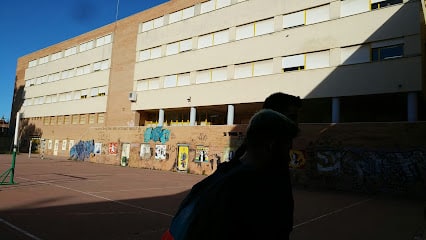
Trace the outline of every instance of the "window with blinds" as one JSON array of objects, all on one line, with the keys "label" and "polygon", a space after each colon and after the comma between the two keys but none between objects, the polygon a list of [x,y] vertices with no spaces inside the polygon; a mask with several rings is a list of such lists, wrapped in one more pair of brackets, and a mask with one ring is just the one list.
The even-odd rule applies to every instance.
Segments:
[{"label": "window with blinds", "polygon": [[273,72],[273,61],[274,60],[271,59],[267,60],[259,61],[248,63],[240,64],[235,66],[234,78],[237,79],[251,77],[266,75],[274,73]]},{"label": "window with blinds", "polygon": [[362,63],[369,62],[370,60],[370,46],[368,45],[357,45],[355,46],[342,47],[341,50],[341,54],[340,58],[341,60],[341,64],[344,65]]},{"label": "window with blinds", "polygon": [[285,71],[283,72],[289,71],[300,70],[304,69],[305,65],[305,54],[298,54],[300,55],[287,56],[282,58],[282,69]]},{"label": "window with blinds", "polygon": [[369,11],[370,9],[370,0],[342,0],[340,6],[340,16],[343,17],[344,17],[365,12]]},{"label": "window with blinds", "polygon": [[403,2],[403,0],[371,0],[371,9],[378,9],[389,6],[396,4],[404,3]]},{"label": "window with blinds", "polygon": [[329,67],[330,65],[330,51],[328,50],[324,51],[322,51],[310,53],[306,54],[305,70],[306,69],[315,69]]}]

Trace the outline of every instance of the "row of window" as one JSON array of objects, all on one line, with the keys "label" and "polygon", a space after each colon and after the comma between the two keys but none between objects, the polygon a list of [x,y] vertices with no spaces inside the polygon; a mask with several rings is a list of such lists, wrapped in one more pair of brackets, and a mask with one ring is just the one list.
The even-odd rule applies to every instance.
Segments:
[{"label": "row of window", "polygon": [[78,46],[74,46],[67,49],[66,50],[57,52],[53,54],[42,57],[41,58],[30,61],[28,67],[34,67],[38,65],[44,64],[50,61],[53,61],[76,54],[78,53],[76,52],[82,52],[111,43],[112,41],[112,35],[110,34],[105,36],[100,37],[95,40],[93,40],[79,44]]},{"label": "row of window", "polygon": [[103,113],[92,113],[90,114],[83,114],[67,115],[53,116],[49,116],[43,117],[43,125],[60,125],[81,124],[100,124],[104,123],[105,114]]},{"label": "row of window", "polygon": [[75,68],[69,69],[64,71],[42,76],[35,78],[29,79],[25,81],[25,87],[30,87],[30,86],[42,84],[50,82],[58,81],[60,80],[83,75],[98,71],[109,69],[110,65],[110,61],[109,59],[91,64],[89,64]]},{"label": "row of window", "polygon": [[[403,39],[391,39],[393,40],[382,41],[369,44],[345,47],[341,49],[341,64],[343,65],[385,60],[403,57]],[[281,58],[281,68],[283,72],[307,69],[314,69],[330,67],[330,50],[321,51],[294,55],[290,56],[285,56]],[[190,73],[181,73],[163,77],[163,82],[161,87],[160,77],[141,80],[137,81],[136,91],[152,90],[155,89],[191,85]],[[274,63],[272,59],[258,61],[240,64],[236,64],[233,73],[233,79],[237,79],[274,74],[273,67]],[[228,68],[225,66],[217,68],[197,71],[195,73],[195,84],[199,84],[220,81],[228,80]]]},{"label": "row of window", "polygon": [[[144,32],[161,27],[167,24],[171,24],[177,22],[196,16],[195,9],[195,5],[190,7],[174,12],[140,24],[139,32]],[[203,14],[209,12],[225,7],[232,5],[232,0],[210,0],[200,4],[200,13],[198,14]],[[237,0],[236,4],[237,3],[242,2],[248,0]]]},{"label": "row of window", "polygon": [[[140,51],[139,54],[138,61],[144,61],[148,60],[176,54],[182,52],[189,51],[193,49],[200,49],[221,44],[230,42],[231,37],[229,28],[200,36],[196,39],[196,48],[193,44],[193,39],[191,38],[168,44],[164,48],[160,46]],[[330,10],[329,4],[284,15],[282,19],[282,28],[285,29],[327,21],[331,19]],[[236,27],[235,39],[238,40],[245,39],[266,34],[273,33],[275,28],[274,23],[275,23],[274,18],[270,18],[264,20],[253,22]],[[368,2],[370,5],[369,1],[361,0],[346,0],[342,2],[341,8],[345,16],[359,13],[357,9],[352,5],[361,5]],[[385,1],[380,1],[381,4],[387,3],[390,4],[394,4],[402,2],[402,0],[389,0]],[[349,10],[343,10],[347,8]]]},{"label": "row of window", "polygon": [[[312,24],[316,22],[326,21],[330,19],[330,13],[329,4],[321,7],[304,10],[284,15],[283,24],[284,28],[302,25]],[[377,9],[396,4],[402,3],[404,0],[341,0],[340,15],[342,17],[348,16],[372,10]],[[176,12],[168,14],[140,24],[140,28],[139,32],[144,32],[183,20],[196,16],[195,9],[195,5]],[[231,0],[212,0],[200,4],[200,14],[205,13],[228,6],[232,4]],[[247,0],[238,0],[237,3],[242,2]]]},{"label": "row of window", "polygon": [[77,90],[72,92],[68,92],[49,95],[45,96],[41,96],[32,98],[24,99],[23,106],[39,105],[59,102],[63,102],[82,99],[86,99],[88,96],[90,97],[105,96],[107,92],[107,86],[102,86],[98,87],[94,87],[90,89]]}]

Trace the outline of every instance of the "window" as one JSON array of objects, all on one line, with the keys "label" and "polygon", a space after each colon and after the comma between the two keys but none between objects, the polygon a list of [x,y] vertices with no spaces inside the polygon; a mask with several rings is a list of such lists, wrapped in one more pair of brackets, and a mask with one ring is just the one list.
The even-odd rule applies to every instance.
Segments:
[{"label": "window", "polygon": [[166,47],[166,56],[172,55],[176,54],[180,52],[188,51],[192,49],[192,39],[189,39],[169,44]]},{"label": "window", "polygon": [[225,30],[221,31],[208,34],[198,37],[198,47],[199,49],[202,48],[210,47],[214,45],[218,45],[220,44],[229,42],[229,32],[228,30]]},{"label": "window", "polygon": [[87,122],[87,115],[86,114],[82,114],[80,115],[80,119],[79,123],[82,124],[86,124]]},{"label": "window", "polygon": [[59,102],[67,101],[66,100],[66,93],[60,93],[59,96]]},{"label": "window", "polygon": [[45,103],[51,103],[52,102],[52,98],[50,94],[49,96],[46,96],[45,101]]},{"label": "window", "polygon": [[307,69],[314,69],[328,67],[330,66],[330,54],[328,50],[324,51],[322,51],[310,53],[306,54],[306,58],[305,67]]},{"label": "window", "polygon": [[196,77],[195,82],[197,84],[212,82],[227,80],[227,67],[222,67],[220,68],[216,68],[207,70],[199,71],[196,73]]},{"label": "window", "polygon": [[92,97],[98,96],[99,90],[99,88],[97,87],[93,87],[95,88],[91,88],[90,95]]},{"label": "window", "polygon": [[404,1],[402,0],[371,0],[371,9],[378,9],[392,5],[401,3]]},{"label": "window", "polygon": [[51,102],[53,103],[57,102],[57,94],[53,94],[52,96],[51,94]]},{"label": "window", "polygon": [[81,99],[81,90],[74,91],[74,95],[73,93],[74,98],[72,99],[76,100]]},{"label": "window", "polygon": [[329,5],[325,5],[323,6],[314,8],[306,10],[306,18],[305,25],[317,23],[325,21],[330,20],[330,9]]},{"label": "window", "polygon": [[300,70],[304,69],[305,63],[305,56],[304,54],[300,54],[300,55],[287,56],[282,58],[282,67],[285,72],[288,71]]},{"label": "window", "polygon": [[214,10],[215,8],[215,1],[213,0],[212,0],[205,2],[201,3],[201,10],[200,12],[201,14],[209,12]]},{"label": "window", "polygon": [[305,13],[304,11],[301,11],[297,12],[289,14],[283,16],[283,28],[289,28],[304,25],[305,23]]},{"label": "window", "polygon": [[46,56],[39,59],[39,65],[42,64],[43,64],[47,63],[49,59],[48,56]]},{"label": "window", "polygon": [[109,60],[105,60],[103,61],[102,61],[94,63],[93,67],[93,71],[96,71],[105,70],[109,68]]},{"label": "window", "polygon": [[48,82],[52,82],[60,80],[60,73],[58,72],[56,73],[50,74],[48,77]]},{"label": "window", "polygon": [[30,61],[28,66],[31,67],[33,67],[37,65],[37,60],[33,60],[31,61]]},{"label": "window", "polygon": [[55,53],[51,55],[51,61],[54,61],[58,59],[62,58],[62,51]]},{"label": "window", "polygon": [[112,37],[112,35],[110,34],[105,36],[104,36],[96,39],[96,47],[97,47],[111,43]]},{"label": "window", "polygon": [[57,119],[57,124],[60,125],[64,124],[64,116],[62,115],[60,116],[58,116]]},{"label": "window", "polygon": [[96,122],[96,114],[90,114],[89,117],[89,124],[95,124]]},{"label": "window", "polygon": [[164,25],[164,16],[158,18],[142,23],[141,26],[141,32],[144,32],[153,29],[161,27]]},{"label": "window", "polygon": [[55,116],[51,116],[50,119],[50,125],[56,125],[57,121],[57,117]]},{"label": "window", "polygon": [[65,57],[73,55],[77,53],[77,47],[75,46],[70,48],[65,50]]},{"label": "window", "polygon": [[273,63],[272,59],[268,60],[260,61],[250,63],[240,64],[235,66],[235,70],[234,77],[235,79],[244,78],[256,76],[260,76],[270,74],[274,73],[273,72]]},{"label": "window", "polygon": [[344,17],[360,13],[369,11],[370,9],[370,1],[368,0],[342,0],[341,3],[340,12],[340,16],[343,17]]},{"label": "window", "polygon": [[104,116],[105,118],[104,113],[99,113],[98,116],[98,123],[104,123]]},{"label": "window", "polygon": [[397,44],[399,45],[386,46],[373,48],[371,49],[372,55],[371,53],[372,59],[372,61],[377,61],[386,60],[390,59],[399,58],[403,56],[403,44]]},{"label": "window", "polygon": [[272,18],[270,19],[259,21],[255,23],[254,24],[255,29],[254,30],[254,35],[257,36],[258,36],[274,32],[274,19]]},{"label": "window", "polygon": [[193,6],[188,8],[169,14],[169,22],[170,24],[176,22],[186,19],[187,19],[194,16],[195,14],[195,7]]},{"label": "window", "polygon": [[273,63],[272,59],[270,60],[261,61],[255,62],[253,64],[253,76],[259,76],[271,74],[273,73]]},{"label": "window", "polygon": [[94,46],[94,42],[93,40],[91,41],[80,44],[79,51],[82,52],[92,49]]},{"label": "window", "polygon": [[358,45],[356,46],[352,46],[341,48],[341,64],[344,65],[349,64],[353,64],[369,62],[370,60],[370,46],[368,45]]},{"label": "window", "polygon": [[65,117],[64,115],[64,124],[66,125],[71,123],[71,116],[70,115],[66,115]]},{"label": "window", "polygon": [[231,0],[212,0],[205,2],[201,4],[201,10],[200,12],[201,14],[209,12],[214,10],[217,9],[225,7],[231,5]]},{"label": "window", "polygon": [[106,88],[104,85],[103,87],[99,87],[98,96],[105,96],[106,94]]},{"label": "window", "polygon": [[165,76],[164,80],[164,84],[163,86],[164,88],[175,87],[177,83],[177,75],[168,75],[170,76]]},{"label": "window", "polygon": [[240,26],[239,25],[236,29],[236,40],[239,40],[249,38],[254,36],[254,23],[244,25]]},{"label": "window", "polygon": [[138,81],[137,82],[136,91],[141,91],[148,90],[149,88],[148,80],[140,80]]},{"label": "window", "polygon": [[86,89],[82,90],[81,91],[80,99],[86,99],[88,94],[88,90]]},{"label": "window", "polygon": [[149,90],[158,89],[159,89],[160,85],[159,87],[159,79],[157,78],[153,79],[149,79],[148,82],[149,80]]},{"label": "window", "polygon": [[151,59],[153,59],[161,57],[161,46],[150,49],[144,50],[139,52],[139,61],[145,61]]},{"label": "window", "polygon": [[78,124],[79,122],[79,115],[72,115],[72,124]]},{"label": "window", "polygon": [[76,70],[76,76],[84,75],[85,74],[89,74],[90,72],[90,65],[86,65],[84,66],[78,67]]},{"label": "window", "polygon": [[65,79],[70,78],[74,76],[74,69],[68,69],[70,70],[66,70],[62,72],[62,79]]},{"label": "window", "polygon": [[190,85],[190,74],[188,73],[184,73],[186,74],[179,74],[177,80],[177,86],[185,86]]},{"label": "window", "polygon": [[67,92],[66,95],[66,101],[71,101],[72,99],[72,92]]},{"label": "window", "polygon": [[50,125],[50,117],[44,117],[43,120],[43,124],[46,125]]}]

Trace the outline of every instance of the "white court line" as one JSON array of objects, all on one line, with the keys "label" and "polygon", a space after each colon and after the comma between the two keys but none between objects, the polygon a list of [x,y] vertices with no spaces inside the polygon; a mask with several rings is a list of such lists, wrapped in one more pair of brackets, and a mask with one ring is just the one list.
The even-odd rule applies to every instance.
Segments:
[{"label": "white court line", "polygon": [[21,177],[18,177],[18,178],[30,181],[34,181],[40,183],[57,187],[76,192],[90,196],[104,200],[110,201],[118,204],[134,208],[151,212],[170,217],[172,217],[175,215],[171,215],[163,212],[157,211],[151,209],[145,208],[135,205],[127,203],[120,201],[115,200],[101,196],[93,194],[88,192],[82,191],[75,189],[56,184],[51,183],[42,181],[34,180],[29,179]]},{"label": "white court line", "polygon": [[103,193],[116,192],[120,192],[137,191],[146,191],[153,190],[170,189],[186,188],[190,188],[193,186],[175,186],[177,187],[172,187],[154,188],[140,188],[132,189],[114,190],[96,191],[91,191],[87,193]]},{"label": "white court line", "polygon": [[337,213],[347,209],[351,208],[355,206],[360,205],[368,201],[372,200],[372,198],[370,198],[352,204],[347,206],[330,212],[319,216],[306,221],[293,226],[294,229],[307,224],[318,220],[326,217]]},{"label": "white court line", "polygon": [[41,240],[41,239],[26,231],[16,226],[1,218],[0,217],[0,222],[5,224],[11,228],[27,236],[28,237],[29,237],[34,240]]}]

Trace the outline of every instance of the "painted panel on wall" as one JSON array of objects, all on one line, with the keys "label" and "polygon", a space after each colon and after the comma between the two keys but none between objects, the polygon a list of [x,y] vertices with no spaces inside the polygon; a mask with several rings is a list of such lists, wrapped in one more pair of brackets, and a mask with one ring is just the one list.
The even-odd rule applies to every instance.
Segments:
[{"label": "painted panel on wall", "polygon": [[189,145],[185,144],[178,144],[178,153],[177,166],[177,170],[180,171],[187,171],[188,169],[189,148]]},{"label": "painted panel on wall", "polygon": [[156,145],[155,152],[155,159],[158,160],[165,160],[166,158],[166,145]]},{"label": "painted panel on wall", "polygon": [[151,157],[151,152],[150,145],[147,143],[142,143],[140,149],[140,158],[143,159],[150,159]]}]

